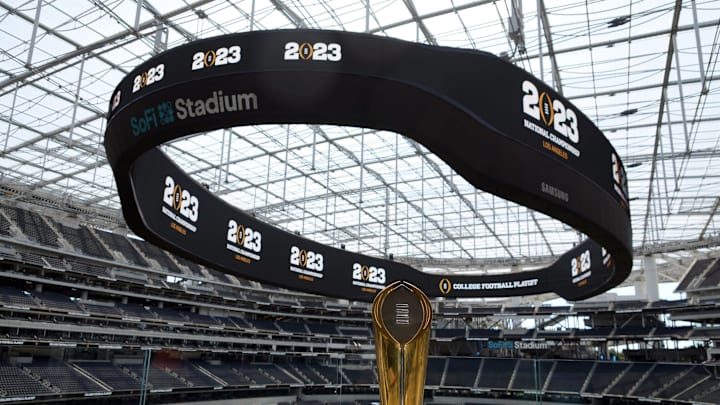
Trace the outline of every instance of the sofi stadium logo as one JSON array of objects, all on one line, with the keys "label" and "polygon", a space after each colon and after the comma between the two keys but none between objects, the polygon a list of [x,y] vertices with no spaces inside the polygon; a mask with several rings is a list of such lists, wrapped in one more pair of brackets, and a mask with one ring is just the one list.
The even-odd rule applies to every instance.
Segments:
[{"label": "sofi stadium logo", "polygon": [[173,102],[167,101],[144,109],[140,115],[130,117],[131,132],[133,136],[140,136],[152,130],[174,123],[176,119],[180,120],[224,113],[254,111],[259,109],[257,94],[251,92],[247,93],[225,94],[220,89],[211,93],[210,97],[197,99],[187,98],[178,98]]},{"label": "sofi stadium logo", "polygon": [[211,96],[205,99],[200,99],[180,98],[176,99],[174,104],[177,118],[183,120],[189,117],[191,118],[228,112],[247,111],[258,110],[258,99],[256,93],[243,93],[224,95],[222,91],[213,91]]},{"label": "sofi stadium logo", "polygon": [[548,349],[549,345],[545,342],[525,341],[498,341],[488,340],[484,345],[483,342],[478,342],[479,349],[486,348],[492,350],[499,350],[503,349],[516,350],[541,350]]}]

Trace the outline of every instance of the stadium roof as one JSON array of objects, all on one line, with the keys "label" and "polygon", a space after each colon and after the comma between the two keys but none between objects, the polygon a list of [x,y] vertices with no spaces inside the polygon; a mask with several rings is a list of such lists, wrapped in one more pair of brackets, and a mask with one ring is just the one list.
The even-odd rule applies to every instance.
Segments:
[{"label": "stadium roof", "polygon": [[[720,49],[720,3],[711,0],[567,1],[365,0],[201,0],[197,1],[123,0],[34,0],[26,1],[0,0],[0,183],[18,190],[13,199],[40,195],[121,221],[118,196],[102,144],[106,109],[113,89],[129,71],[161,50],[201,38],[252,30],[304,27],[364,32],[430,44],[484,50],[508,59],[556,88],[597,124],[614,145],[628,168],[635,254],[662,254],[669,263],[720,244],[720,91],[715,83]],[[266,125],[233,128],[203,134],[166,144],[164,150],[215,193],[271,223],[321,242],[380,257],[388,254],[430,270],[473,271],[517,264],[521,267],[544,263],[570,248],[580,237],[576,231],[553,219],[473,188],[431,152],[399,134],[348,127],[295,125],[285,126]],[[683,272],[671,264],[660,280],[675,281]]]}]

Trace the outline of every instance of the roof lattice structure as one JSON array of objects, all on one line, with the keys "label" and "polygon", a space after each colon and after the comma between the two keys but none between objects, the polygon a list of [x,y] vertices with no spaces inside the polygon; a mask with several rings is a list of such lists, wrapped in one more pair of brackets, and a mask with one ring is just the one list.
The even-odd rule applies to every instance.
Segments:
[{"label": "roof lattice structure", "polygon": [[[429,44],[484,50],[508,59],[553,86],[595,122],[614,145],[628,168],[635,253],[662,255],[667,262],[661,281],[677,281],[683,259],[715,248],[720,243],[720,90],[717,85],[720,48],[720,3],[708,0],[561,1],[373,0],[200,0],[196,1],[122,0],[0,0],[0,183],[20,191],[9,199],[37,194],[121,220],[119,200],[102,145],[106,110],[113,88],[133,68],[159,51],[200,38],[252,30],[304,27],[365,32]],[[378,256],[393,254],[396,259],[443,271],[485,270],[499,266],[528,266],[547,261],[571,247],[580,237],[576,231],[553,219],[473,188],[427,149],[398,134],[347,127],[296,125],[285,126],[265,125],[215,131],[172,142],[163,148],[181,165],[223,198],[271,223],[320,242]]]}]

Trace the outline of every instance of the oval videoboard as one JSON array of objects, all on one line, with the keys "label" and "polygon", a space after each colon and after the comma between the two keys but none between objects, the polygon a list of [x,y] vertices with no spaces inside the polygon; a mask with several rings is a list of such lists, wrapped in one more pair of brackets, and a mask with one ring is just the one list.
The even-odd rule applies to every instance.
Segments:
[{"label": "oval videoboard", "polygon": [[[428,296],[471,297],[524,295],[552,292],[572,301],[596,295],[623,282],[632,268],[631,233],[625,170],[615,150],[590,120],[551,88],[524,71],[486,52],[431,46],[365,34],[315,30],[277,30],[235,34],[196,41],[159,54],[132,71],[113,92],[104,142],[109,163],[113,169],[127,225],[139,236],[170,251],[235,276],[316,294],[369,302],[386,284],[403,279],[421,288]],[[323,245],[264,223],[218,198],[188,176],[157,147],[163,143],[195,133],[243,125],[293,123],[355,126],[397,132],[421,143],[476,187],[554,217],[590,236],[545,268],[502,275],[429,275],[404,264]]]}]

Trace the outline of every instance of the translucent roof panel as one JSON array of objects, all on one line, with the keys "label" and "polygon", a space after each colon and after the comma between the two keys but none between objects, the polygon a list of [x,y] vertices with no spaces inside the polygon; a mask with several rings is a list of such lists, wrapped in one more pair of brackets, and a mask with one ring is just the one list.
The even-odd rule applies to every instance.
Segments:
[{"label": "translucent roof panel", "polygon": [[[102,145],[106,108],[114,87],[129,70],[161,50],[202,38],[236,32],[303,27],[361,32],[435,45],[484,50],[506,59],[540,78],[566,96],[606,134],[627,165],[636,255],[655,254],[672,258],[717,247],[720,236],[720,91],[717,85],[718,72],[720,3],[708,0],[670,2],[666,0],[621,1],[403,0],[268,0],[242,1],[204,0],[173,2],[156,0],[52,1],[0,1],[0,182],[114,214],[121,221],[120,203]],[[551,218],[475,189],[427,149],[400,134],[353,127],[296,125],[235,127],[196,135],[164,145],[164,150],[210,189],[229,202],[273,224],[321,242],[377,256],[390,255],[420,267],[453,271],[491,271],[492,267],[531,266],[549,262],[583,237],[578,232]],[[678,279],[677,273],[667,272],[662,280]]]}]

